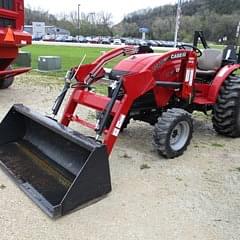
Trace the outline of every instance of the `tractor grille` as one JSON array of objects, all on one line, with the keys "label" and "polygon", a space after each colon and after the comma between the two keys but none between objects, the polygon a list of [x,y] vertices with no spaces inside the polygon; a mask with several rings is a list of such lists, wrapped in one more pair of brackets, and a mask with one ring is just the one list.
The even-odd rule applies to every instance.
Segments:
[{"label": "tractor grille", "polygon": [[13,28],[16,28],[16,20],[5,18],[0,17],[0,27],[9,27],[9,26]]},{"label": "tractor grille", "polygon": [[9,10],[14,10],[14,0],[0,0],[0,8],[3,8]]}]

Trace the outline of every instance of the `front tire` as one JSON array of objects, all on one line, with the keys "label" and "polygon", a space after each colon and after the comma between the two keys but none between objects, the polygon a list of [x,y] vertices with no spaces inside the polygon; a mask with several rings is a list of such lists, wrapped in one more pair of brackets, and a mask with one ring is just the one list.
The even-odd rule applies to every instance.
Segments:
[{"label": "front tire", "polygon": [[222,135],[229,137],[234,137],[232,138],[240,137],[240,77],[234,76],[230,76],[229,78],[225,80],[223,86],[222,86],[218,96],[217,101],[214,107],[212,120],[213,122],[213,126],[216,132]]},{"label": "front tire", "polygon": [[192,119],[190,114],[184,110],[174,108],[167,111],[168,112],[164,112],[155,125],[154,132],[153,136],[154,144],[160,155],[161,155],[167,158],[174,158],[182,155],[187,148],[191,140],[193,131],[193,124]]}]

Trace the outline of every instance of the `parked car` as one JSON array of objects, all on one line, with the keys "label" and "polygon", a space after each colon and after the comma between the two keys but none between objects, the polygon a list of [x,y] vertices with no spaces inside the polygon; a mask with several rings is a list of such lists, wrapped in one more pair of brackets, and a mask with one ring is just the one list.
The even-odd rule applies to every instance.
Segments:
[{"label": "parked car", "polygon": [[91,38],[88,42],[92,43],[93,44],[99,44],[101,41],[100,37],[93,37],[95,38]]},{"label": "parked car", "polygon": [[87,35],[86,39],[89,44],[92,39],[92,37],[88,36]]},{"label": "parked car", "polygon": [[127,38],[121,38],[121,42],[124,43],[127,41]]},{"label": "parked car", "polygon": [[111,44],[110,38],[103,38],[101,41],[102,44]]},{"label": "parked car", "polygon": [[155,41],[151,40],[146,40],[146,41],[149,47],[150,45],[150,47],[153,46],[151,47],[156,47],[157,45],[157,43]]},{"label": "parked car", "polygon": [[122,44],[121,39],[114,39],[113,44],[116,45],[121,45]]},{"label": "parked car", "polygon": [[165,47],[164,42],[165,41],[157,40],[156,42],[158,47]]},{"label": "parked car", "polygon": [[136,45],[136,41],[133,39],[127,39],[125,42],[126,45]]},{"label": "parked car", "polygon": [[86,43],[89,41],[83,36],[76,36],[76,41],[80,43]]},{"label": "parked car", "polygon": [[32,36],[32,41],[38,41],[42,40],[42,37]]},{"label": "parked car", "polygon": [[55,41],[55,35],[47,35],[43,36],[42,40],[45,41]]},{"label": "parked car", "polygon": [[174,42],[172,41],[165,41],[164,44],[165,42],[165,47],[174,47]]},{"label": "parked car", "polygon": [[149,42],[150,46],[155,47],[157,47],[159,45],[155,42],[157,41],[151,40],[149,40]]},{"label": "parked car", "polygon": [[65,40],[65,42],[76,42],[76,38],[75,38],[72,36],[67,36]]},{"label": "parked car", "polygon": [[58,35],[55,39],[56,42],[64,42],[66,40],[67,36],[63,35]]},{"label": "parked car", "polygon": [[143,40],[139,40],[138,45],[143,46],[148,46],[148,45],[147,41]]}]

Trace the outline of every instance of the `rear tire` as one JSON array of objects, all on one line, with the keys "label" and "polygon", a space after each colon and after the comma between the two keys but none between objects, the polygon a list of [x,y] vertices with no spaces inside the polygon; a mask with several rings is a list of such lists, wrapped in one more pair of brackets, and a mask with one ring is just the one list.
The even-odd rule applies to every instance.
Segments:
[{"label": "rear tire", "polygon": [[216,132],[222,135],[229,137],[234,137],[232,138],[240,137],[240,77],[234,76],[229,76],[229,78],[225,80],[223,86],[221,87],[217,101],[214,107],[212,120],[213,122],[213,126]]},{"label": "rear tire", "polygon": [[[12,75],[11,77],[3,78],[5,79],[0,79],[0,89],[5,89],[9,88],[12,84],[14,80],[14,78]],[[8,66],[7,70],[11,70],[13,68],[9,67]]]},{"label": "rear tire", "polygon": [[161,155],[167,158],[174,158],[179,156],[183,154],[183,153],[187,148],[191,140],[193,131],[193,125],[191,115],[187,112],[185,110],[173,108],[168,110],[167,112],[164,112],[155,125],[154,132],[153,136],[154,144],[160,155]]}]

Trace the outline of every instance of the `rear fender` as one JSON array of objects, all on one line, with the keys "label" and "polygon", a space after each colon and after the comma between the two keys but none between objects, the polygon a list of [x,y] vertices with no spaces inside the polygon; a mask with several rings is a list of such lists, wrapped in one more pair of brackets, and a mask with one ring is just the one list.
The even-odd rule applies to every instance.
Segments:
[{"label": "rear fender", "polygon": [[208,97],[208,99],[214,103],[216,102],[220,89],[223,84],[223,83],[229,76],[230,75],[235,71],[239,69],[240,69],[240,64],[235,64],[233,65],[227,65],[222,68],[217,74],[213,80],[209,90]]}]

